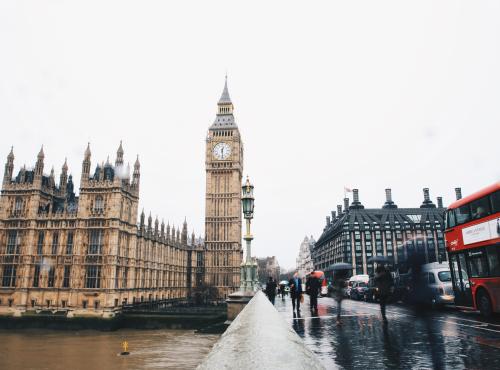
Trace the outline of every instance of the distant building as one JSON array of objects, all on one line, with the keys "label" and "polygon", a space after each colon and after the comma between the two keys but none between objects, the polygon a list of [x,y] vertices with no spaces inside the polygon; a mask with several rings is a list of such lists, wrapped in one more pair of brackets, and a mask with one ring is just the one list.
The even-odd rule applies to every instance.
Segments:
[{"label": "distant building", "polygon": [[311,256],[314,246],[316,242],[312,236],[309,238],[306,236],[300,246],[299,250],[299,254],[296,260],[296,267],[299,277],[304,278],[308,274],[314,269],[314,264]]},{"label": "distant building", "polygon": [[445,209],[442,202],[442,198],[438,198],[437,206],[431,201],[428,188],[423,189],[424,199],[419,208],[399,208],[392,199],[391,189],[386,189],[386,203],[380,208],[366,209],[360,201],[358,189],[353,189],[353,202],[349,206],[349,198],[344,198],[344,211],[341,205],[326,218],[326,225],[321,236],[313,247],[312,258],[316,269],[327,269],[332,263],[343,262],[353,265],[353,274],[364,274],[373,273],[373,264],[368,262],[370,257],[378,255],[385,256],[391,260],[397,269],[404,270],[408,268],[408,256],[419,256],[423,261],[430,262],[446,259],[444,236],[444,217]]},{"label": "distant building", "polygon": [[111,317],[124,304],[138,302],[152,302],[175,298],[187,298],[192,289],[203,283],[204,260],[203,245],[196,243],[194,233],[189,239],[186,221],[180,230],[150,217],[146,221],[144,212],[138,215],[140,176],[140,162],[136,159],[132,174],[123,161],[123,150],[120,142],[114,166],[109,162],[98,164],[91,174],[91,147],[86,148],[83,160],[79,196],[75,195],[72,177],[65,162],[57,185],[53,168],[49,175],[44,173],[44,151],[40,149],[35,167],[30,169],[22,167],[14,177],[14,155],[12,149],[7,158],[0,199],[0,314],[19,315],[27,311],[37,312],[41,310],[64,313],[69,316],[86,316]]},{"label": "distant building", "polygon": [[271,275],[278,282],[280,275],[280,267],[278,262],[275,256],[271,256],[273,257],[257,258],[258,270],[258,278],[261,283],[265,283]]}]

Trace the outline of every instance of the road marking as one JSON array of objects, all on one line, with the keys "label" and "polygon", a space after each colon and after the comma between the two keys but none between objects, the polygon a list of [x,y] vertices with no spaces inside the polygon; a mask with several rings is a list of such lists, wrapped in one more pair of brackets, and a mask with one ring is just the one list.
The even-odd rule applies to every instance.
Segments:
[{"label": "road marking", "polygon": [[485,330],[497,333],[500,333],[500,330],[489,329],[475,325],[476,326],[471,325],[461,324],[453,321],[437,319],[434,319],[434,320],[443,322],[448,323],[454,324],[458,326],[461,326],[468,327],[476,329]]},{"label": "road marking", "polygon": [[[448,323],[452,323],[457,325],[458,326],[463,326],[477,329],[491,331],[491,332],[500,333],[500,330],[490,329],[477,325],[468,325],[455,322],[454,321],[444,320],[437,318],[431,318],[431,319]],[[454,316],[451,318],[455,319],[467,321],[475,322],[479,324],[487,324],[488,326],[492,325],[493,326],[498,326],[500,325],[489,324],[482,322],[473,320],[461,319]],[[392,311],[386,310],[386,312],[402,316],[416,317],[417,316],[401,313],[396,311]],[[379,308],[375,308],[367,306],[366,308],[373,310],[379,310]]]}]

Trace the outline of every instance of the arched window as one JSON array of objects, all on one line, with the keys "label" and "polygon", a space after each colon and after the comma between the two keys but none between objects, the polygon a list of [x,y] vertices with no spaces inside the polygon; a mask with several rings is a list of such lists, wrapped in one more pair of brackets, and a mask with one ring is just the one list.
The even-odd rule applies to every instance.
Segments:
[{"label": "arched window", "polygon": [[104,209],[104,201],[102,196],[97,196],[95,200],[94,209],[94,210],[98,212],[102,212]]}]

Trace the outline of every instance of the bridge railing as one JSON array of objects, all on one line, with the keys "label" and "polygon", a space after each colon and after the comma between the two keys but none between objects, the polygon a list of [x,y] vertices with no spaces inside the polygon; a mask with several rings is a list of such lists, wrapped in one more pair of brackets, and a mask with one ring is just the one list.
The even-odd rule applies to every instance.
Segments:
[{"label": "bridge railing", "polygon": [[307,349],[301,339],[277,311],[262,292],[257,292],[254,297],[232,323],[202,363],[198,366],[198,370],[211,369],[239,369],[243,370],[272,369],[285,369],[289,370],[302,369],[324,369],[312,352]]}]

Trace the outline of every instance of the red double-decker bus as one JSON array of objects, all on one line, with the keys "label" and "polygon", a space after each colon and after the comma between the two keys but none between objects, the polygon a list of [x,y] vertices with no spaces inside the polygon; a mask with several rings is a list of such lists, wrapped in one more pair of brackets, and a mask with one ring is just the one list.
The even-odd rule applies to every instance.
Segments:
[{"label": "red double-decker bus", "polygon": [[483,315],[488,316],[495,312],[500,312],[500,181],[488,187],[450,205],[446,214],[446,225],[445,236],[455,297],[455,305],[470,306],[480,311]]}]

